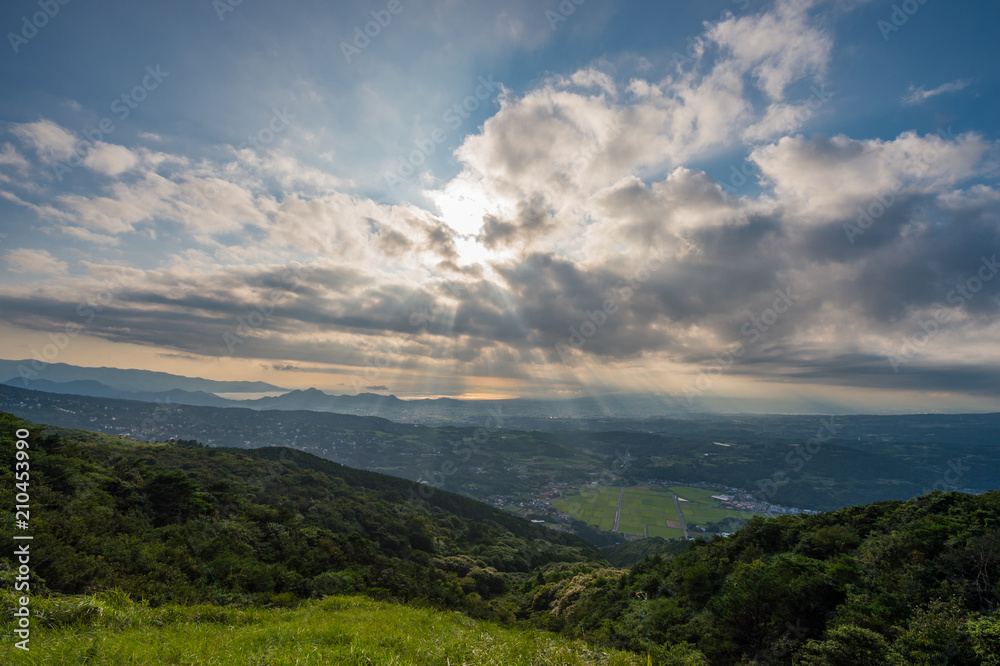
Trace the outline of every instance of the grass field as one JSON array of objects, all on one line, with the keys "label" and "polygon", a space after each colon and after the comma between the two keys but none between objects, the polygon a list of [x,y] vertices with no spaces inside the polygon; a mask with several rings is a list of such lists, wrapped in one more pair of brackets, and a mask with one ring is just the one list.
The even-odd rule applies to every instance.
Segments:
[{"label": "grass field", "polygon": [[688,501],[679,503],[686,523],[690,526],[698,525],[703,526],[713,523],[717,523],[730,517],[743,521],[748,520],[755,513],[722,508],[718,506],[720,500],[712,499],[712,495],[719,494],[720,491],[684,486],[678,486],[669,488],[680,497]]},{"label": "grass field", "polygon": [[704,504],[709,506],[718,504],[718,500],[712,499],[711,496],[719,493],[720,491],[693,487],[681,486],[673,486],[668,489],[675,493],[680,497],[690,502]]},{"label": "grass field", "polygon": [[0,663],[11,665],[120,664],[159,666],[166,664],[267,665],[451,665],[541,666],[605,664],[611,666],[630,666],[648,663],[643,656],[589,647],[585,644],[534,629],[510,629],[472,619],[457,612],[444,612],[376,601],[361,597],[331,597],[306,603],[295,609],[238,609],[213,606],[165,606],[151,609],[113,592],[106,595],[33,600],[35,611],[43,610],[45,616],[35,616],[29,652],[14,648],[9,620],[0,621],[0,632],[6,636],[0,651]]},{"label": "grass field", "polygon": [[[641,487],[625,487],[618,532],[631,535],[659,536],[667,539],[683,537],[683,531],[676,527],[668,527],[666,521],[679,521],[671,492],[686,501],[679,502],[687,526],[703,526],[732,517],[744,521],[751,517],[754,513],[721,508],[718,500],[711,498],[720,491],[684,486],[675,486],[668,489]],[[612,528],[621,488],[608,486],[584,489],[579,496],[552,502],[555,507],[589,524],[608,531]]]},{"label": "grass field", "polygon": [[[678,520],[671,494],[662,490],[640,487],[625,488],[618,531],[626,534],[643,536],[647,534],[647,528],[649,536],[661,536],[665,538],[678,538],[683,536],[682,530],[666,527],[666,520]],[[587,489],[577,497],[564,500],[555,500],[552,504],[562,511],[569,513],[578,519],[606,530],[612,529],[620,491],[620,487],[601,486],[593,489]]]},{"label": "grass field", "polygon": [[675,528],[655,526],[648,526],[648,537],[660,537],[666,539],[679,539],[683,537],[683,532],[680,528]]}]

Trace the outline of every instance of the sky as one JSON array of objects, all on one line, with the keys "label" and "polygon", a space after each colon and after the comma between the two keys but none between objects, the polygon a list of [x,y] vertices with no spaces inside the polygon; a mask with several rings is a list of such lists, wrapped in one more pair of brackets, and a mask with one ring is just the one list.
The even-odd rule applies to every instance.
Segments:
[{"label": "sky", "polygon": [[648,392],[691,407],[776,403],[803,412],[819,405],[866,411],[997,411],[1000,404],[1000,169],[1000,76],[995,53],[1000,4],[983,1],[905,0],[708,0],[701,2],[378,0],[359,2],[201,0],[184,3],[11,0],[0,12],[0,358],[154,370],[352,394],[365,390],[411,397],[564,397]]}]

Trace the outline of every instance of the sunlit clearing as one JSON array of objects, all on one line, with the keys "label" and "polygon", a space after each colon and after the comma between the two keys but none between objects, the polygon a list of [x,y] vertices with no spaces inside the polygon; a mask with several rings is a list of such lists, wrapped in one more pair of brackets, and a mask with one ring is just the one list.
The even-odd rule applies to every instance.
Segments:
[{"label": "sunlit clearing", "polygon": [[441,215],[441,219],[453,229],[463,235],[474,235],[478,233],[483,223],[483,215],[496,210],[497,206],[486,197],[481,190],[471,187],[464,183],[459,183],[442,190],[428,193],[435,204]]},{"label": "sunlit clearing", "polygon": [[503,209],[502,202],[492,200],[477,187],[463,182],[450,185],[444,190],[426,193],[434,202],[440,214],[441,219],[461,236],[455,240],[455,247],[459,257],[459,263],[465,265],[485,262],[489,259],[496,259],[510,253],[488,249],[481,244],[476,238],[482,227],[484,215],[497,213]]}]

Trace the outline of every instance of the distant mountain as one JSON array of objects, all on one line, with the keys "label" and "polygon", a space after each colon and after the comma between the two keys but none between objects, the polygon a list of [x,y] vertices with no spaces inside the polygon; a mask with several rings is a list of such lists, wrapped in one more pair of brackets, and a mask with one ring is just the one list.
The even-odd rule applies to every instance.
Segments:
[{"label": "distant mountain", "polygon": [[352,413],[361,412],[383,415],[387,411],[392,411],[404,405],[419,401],[404,401],[393,395],[383,395],[371,393],[362,393],[354,396],[346,395],[331,395],[314,388],[304,390],[294,390],[280,396],[262,398],[254,400],[240,401],[240,406],[269,410],[304,410]]},{"label": "distant mountain", "polygon": [[295,390],[282,395],[238,402],[239,406],[267,410],[306,410],[378,416],[396,420],[431,421],[440,420],[482,420],[488,414],[487,409],[499,407],[504,415],[541,418],[636,418],[654,415],[678,415],[686,412],[676,399],[644,394],[625,394],[563,399],[541,399],[519,398],[486,401],[445,398],[401,399],[394,395],[363,393],[356,395],[334,395],[313,388],[306,390]]},{"label": "distant mountain", "polygon": [[84,367],[58,363],[42,364],[34,360],[0,360],[0,377],[17,378],[19,388],[37,388],[32,385],[41,380],[64,383],[82,381],[97,382],[120,391],[136,393],[162,392],[175,390],[216,393],[259,393],[271,391],[283,391],[288,390],[265,382],[233,381],[218,381],[144,370],[124,369],[105,367]]},{"label": "distant mountain", "polygon": [[[361,393],[357,395],[333,395],[318,389],[289,390],[264,382],[226,382],[147,371],[109,368],[88,368],[54,363],[39,369],[38,376],[24,381],[19,370],[35,368],[36,361],[0,361],[0,378],[9,378],[5,383],[16,387],[55,393],[127,399],[149,402],[166,401],[194,406],[239,407],[261,410],[297,411],[301,410],[380,417],[392,420],[428,424],[481,424],[490,418],[490,410],[498,409],[502,419],[515,419],[522,428],[547,429],[560,420],[596,421],[622,419],[646,419],[656,417],[688,417],[699,414],[724,413],[797,413],[792,405],[762,398],[733,401],[718,396],[704,395],[691,404],[684,396],[646,393],[625,393],[561,398],[516,398],[484,401],[449,398],[402,399],[392,394]],[[856,413],[837,404],[812,402],[812,413],[835,414]],[[281,395],[251,399],[225,399],[211,394],[262,393],[288,391]]]},{"label": "distant mountain", "polygon": [[1,383],[18,388],[28,388],[32,390],[58,394],[142,401],[147,402],[171,404],[181,404],[197,406],[228,407],[234,406],[234,402],[203,391],[186,391],[178,389],[158,392],[136,392],[120,390],[92,380],[80,380],[65,382],[58,382],[40,379],[26,382],[18,376]]}]

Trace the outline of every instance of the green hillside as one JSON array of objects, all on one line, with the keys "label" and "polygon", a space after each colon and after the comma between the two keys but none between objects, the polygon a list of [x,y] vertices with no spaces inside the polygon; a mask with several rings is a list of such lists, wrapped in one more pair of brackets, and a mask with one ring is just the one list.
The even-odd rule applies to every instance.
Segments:
[{"label": "green hillside", "polygon": [[658,537],[626,541],[616,545],[600,548],[601,554],[612,564],[619,567],[627,567],[637,563],[652,555],[660,555],[666,557],[671,557],[687,551],[691,542],[685,541],[668,541]]},{"label": "green hillside", "polygon": [[57,599],[40,606],[47,614],[30,653],[17,652],[6,639],[0,650],[1,663],[45,666],[80,663],[160,666],[170,664],[267,665],[444,665],[543,666],[584,665],[629,666],[647,663],[637,655],[601,649],[536,630],[507,629],[454,612],[443,612],[375,601],[360,596],[333,596],[305,603],[293,610],[226,609],[213,606],[166,606],[154,608],[135,603],[122,594],[110,593],[97,596]]},{"label": "green hillside", "polygon": [[[0,539],[11,544],[15,498],[13,436],[17,427],[29,428],[32,559],[32,592],[78,594],[115,587],[152,603],[221,602],[281,606],[326,594],[364,592],[380,598],[419,599],[485,616],[503,616],[502,607],[495,601],[536,567],[549,562],[600,561],[597,549],[572,535],[545,529],[473,500],[397,478],[349,468],[299,452],[276,448],[250,451],[199,448],[192,443],[166,444],[138,442],[82,431],[45,430],[4,414],[0,419],[0,516]],[[0,554],[0,573],[6,581],[15,566],[10,548]]]},{"label": "green hillside", "polygon": [[693,541],[687,551],[672,557],[654,555],[626,570],[605,568],[598,564],[552,565],[521,594],[521,616],[570,636],[586,636],[606,645],[640,651],[650,646],[691,643],[713,664],[833,664],[837,665],[1000,664],[1000,491],[976,495],[935,492],[907,502],[894,501],[847,508],[819,515],[753,518],[732,537]]},{"label": "green hillside", "polygon": [[[31,508],[31,533],[32,653],[13,652],[16,566],[12,547],[0,550],[1,660],[31,663],[174,663],[569,664],[578,663],[883,665],[942,664],[1000,666],[1000,491],[974,495],[935,492],[915,499],[849,507],[818,515],[753,518],[732,537],[694,541],[686,548],[639,542],[605,552],[621,565],[652,553],[629,568],[616,567],[585,541],[526,522],[474,500],[282,448],[247,450],[201,448],[195,442],[148,443],[85,432],[44,428],[0,413],[0,540],[13,544],[15,501],[16,428],[28,428]],[[634,656],[594,653],[623,649]],[[568,643],[540,628],[586,644]]]}]

